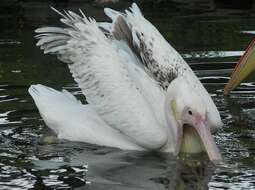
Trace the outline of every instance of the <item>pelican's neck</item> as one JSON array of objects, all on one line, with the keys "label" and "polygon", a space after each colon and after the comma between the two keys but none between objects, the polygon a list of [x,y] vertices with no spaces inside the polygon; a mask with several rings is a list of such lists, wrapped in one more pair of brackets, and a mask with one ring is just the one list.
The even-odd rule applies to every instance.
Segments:
[{"label": "pelican's neck", "polygon": [[171,95],[172,94],[167,93],[165,99],[164,106],[164,110],[166,125],[167,130],[168,128],[169,134],[168,143],[164,146],[162,147],[162,151],[167,152],[174,152],[175,150],[176,140],[176,136],[177,132],[178,124],[175,117],[173,112],[170,108],[170,103],[173,98]]}]

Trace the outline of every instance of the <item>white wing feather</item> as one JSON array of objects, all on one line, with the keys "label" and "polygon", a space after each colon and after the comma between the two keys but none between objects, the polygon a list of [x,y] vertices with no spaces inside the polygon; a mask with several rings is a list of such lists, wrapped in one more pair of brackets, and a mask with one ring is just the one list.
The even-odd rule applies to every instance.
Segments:
[{"label": "white wing feather", "polygon": [[122,59],[125,66],[129,73],[129,74],[133,81],[135,81],[137,87],[138,87],[139,91],[143,96],[151,107],[158,120],[161,124],[163,127],[166,124],[164,114],[164,110],[165,96],[166,92],[162,89],[154,79],[149,76],[147,72],[145,72],[143,67],[141,67],[141,64],[139,59],[134,55],[132,51],[128,46],[127,44],[122,41],[115,42],[115,43],[118,55]]},{"label": "white wing feather", "polygon": [[[60,20],[70,27],[64,28],[58,28],[54,34],[54,28],[50,29],[48,28],[40,29],[39,42],[46,53],[55,53],[62,61],[67,62],[71,72],[74,78],[85,95],[87,100],[106,123],[127,136],[139,145],[145,148],[152,149],[157,149],[163,146],[167,141],[167,135],[163,126],[161,126],[150,106],[140,91],[139,87],[133,79],[118,53],[118,49],[114,42],[106,38],[106,37],[98,27],[97,23],[93,20],[85,17],[80,17],[74,13],[69,12]],[[68,33],[67,38],[59,40],[58,36],[66,35]],[[45,40],[49,35],[53,40],[55,35],[55,41]],[[46,43],[41,42],[44,40]]]}]

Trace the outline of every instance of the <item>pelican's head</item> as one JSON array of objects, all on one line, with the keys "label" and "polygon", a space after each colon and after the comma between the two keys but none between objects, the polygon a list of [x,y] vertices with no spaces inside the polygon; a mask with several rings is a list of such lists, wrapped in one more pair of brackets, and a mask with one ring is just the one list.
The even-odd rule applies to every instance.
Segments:
[{"label": "pelican's head", "polygon": [[215,161],[221,160],[221,156],[211,133],[211,126],[209,118],[208,120],[207,108],[202,100],[193,87],[188,84],[186,80],[182,77],[178,77],[173,81],[172,81],[167,90],[165,106],[166,119],[174,138],[175,143],[175,155],[181,152],[190,153],[198,153],[206,150],[210,160]]}]

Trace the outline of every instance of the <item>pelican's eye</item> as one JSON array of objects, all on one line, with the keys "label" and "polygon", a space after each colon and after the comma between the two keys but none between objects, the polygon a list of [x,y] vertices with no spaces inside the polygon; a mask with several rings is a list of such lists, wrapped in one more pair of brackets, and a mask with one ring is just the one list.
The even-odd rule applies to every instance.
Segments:
[{"label": "pelican's eye", "polygon": [[188,114],[192,116],[192,114],[193,114],[191,110],[190,111],[189,109]]}]

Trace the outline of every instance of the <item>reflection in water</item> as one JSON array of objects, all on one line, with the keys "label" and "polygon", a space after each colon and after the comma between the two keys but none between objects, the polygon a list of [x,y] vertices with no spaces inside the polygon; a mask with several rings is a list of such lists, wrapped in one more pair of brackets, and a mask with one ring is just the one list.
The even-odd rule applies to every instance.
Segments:
[{"label": "reflection in water", "polygon": [[[113,186],[117,189],[180,189],[206,189],[207,185],[210,180],[215,168],[207,159],[202,163],[198,156],[198,159],[191,158],[188,162],[181,159],[176,160],[176,158],[169,154],[147,153],[131,151],[121,151],[108,148],[103,150],[97,147],[91,150],[83,151],[83,144],[73,144],[76,148],[76,150],[70,150],[70,143],[54,146],[42,146],[38,148],[37,156],[41,158],[45,155],[51,155],[50,164],[49,161],[36,160],[32,163],[43,170],[54,169],[54,173],[61,174],[65,173],[67,169],[66,168],[67,161],[70,168],[74,168],[78,166],[79,169],[75,168],[78,172],[83,174],[86,179],[86,184],[92,189],[109,189]],[[57,153],[64,148],[67,153],[65,156],[59,156],[56,160]],[[48,181],[50,180],[57,182],[55,178],[48,179],[52,176],[47,176]]]},{"label": "reflection in water", "polygon": [[[152,0],[144,1],[139,1],[146,17],[154,23],[179,52],[183,54],[212,96],[220,112],[225,124],[224,128],[215,134],[216,141],[224,158],[224,162],[217,166],[211,165],[203,155],[175,158],[169,154],[165,154],[125,151],[79,143],[58,140],[51,134],[46,136],[46,140],[41,140],[46,128],[41,119],[33,102],[26,90],[30,84],[41,83],[59,89],[65,88],[77,96],[85,103],[85,99],[71,77],[67,68],[52,56],[44,56],[39,49],[35,48],[34,29],[44,25],[52,25],[57,23],[58,16],[51,11],[49,6],[53,6],[59,9],[69,9],[76,10],[80,8],[89,15],[101,20],[106,19],[102,12],[103,5],[88,1],[79,0],[71,1],[24,1],[12,0],[3,2],[0,6],[0,20],[2,28],[0,32],[0,152],[0,189],[21,188],[26,189],[33,188],[37,189],[56,188],[111,189],[208,189],[254,189],[255,158],[255,132],[254,128],[255,118],[255,96],[254,76],[252,76],[244,83],[227,97],[223,97],[222,90],[231,72],[243,51],[250,42],[255,26],[254,10],[245,8],[250,7],[250,1],[243,1],[242,9],[228,9],[228,5],[239,7],[233,4],[210,0],[177,0],[173,2],[161,1],[155,4]],[[110,5],[122,10],[129,6],[130,1],[120,0],[118,4]]]}]

